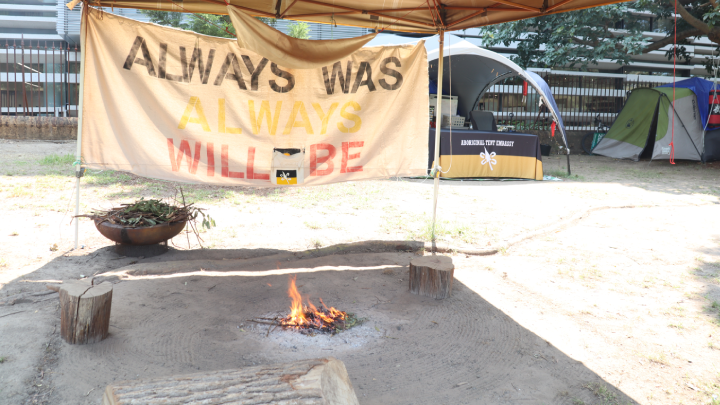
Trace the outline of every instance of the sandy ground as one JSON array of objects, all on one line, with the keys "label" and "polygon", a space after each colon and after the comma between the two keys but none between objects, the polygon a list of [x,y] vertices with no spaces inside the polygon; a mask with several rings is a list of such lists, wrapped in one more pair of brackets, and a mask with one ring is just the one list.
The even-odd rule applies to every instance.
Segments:
[{"label": "sandy ground", "polygon": [[[352,251],[326,255],[324,247],[373,240],[427,240],[433,185],[428,181],[389,180],[290,190],[261,190],[183,186],[186,197],[206,209],[219,226],[202,234],[204,248],[183,236],[175,238],[172,252],[152,258],[119,257],[88,221],[80,221],[80,249],[73,250],[71,156],[74,143],[1,142],[0,197],[5,209],[0,234],[0,404],[98,404],[105,386],[115,381],[216,370],[326,356],[338,357],[346,366],[361,404],[680,404],[720,404],[720,168],[691,162],[626,162],[598,157],[573,157],[573,176],[558,182],[508,181],[443,181],[439,203],[441,241],[460,249],[498,247],[499,253],[489,256],[451,255],[456,267],[453,297],[442,301],[411,295],[407,288],[407,264],[420,252]],[[60,340],[57,294],[46,291],[45,283],[89,276],[115,280],[109,339],[92,345],[72,346]],[[290,301],[285,291],[293,274],[302,293],[367,319],[364,325],[333,336],[306,336],[288,331],[272,331],[246,321],[253,317],[287,313]],[[82,211],[110,206],[140,197],[169,197],[176,185],[112,172],[92,172],[83,179]],[[544,161],[546,174],[563,174],[565,160],[556,156]],[[115,277],[138,266],[156,270],[144,275]]]}]

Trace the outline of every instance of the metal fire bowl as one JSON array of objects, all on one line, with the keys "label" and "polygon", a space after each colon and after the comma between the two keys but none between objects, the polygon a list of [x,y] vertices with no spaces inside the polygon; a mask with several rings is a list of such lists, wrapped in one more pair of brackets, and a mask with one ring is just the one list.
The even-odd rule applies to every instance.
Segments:
[{"label": "metal fire bowl", "polygon": [[128,228],[120,225],[112,224],[106,221],[102,222],[96,220],[95,225],[99,232],[107,238],[119,244],[134,245],[138,246],[151,245],[166,241],[172,238],[181,232],[185,226],[186,221],[162,224],[148,227]]}]

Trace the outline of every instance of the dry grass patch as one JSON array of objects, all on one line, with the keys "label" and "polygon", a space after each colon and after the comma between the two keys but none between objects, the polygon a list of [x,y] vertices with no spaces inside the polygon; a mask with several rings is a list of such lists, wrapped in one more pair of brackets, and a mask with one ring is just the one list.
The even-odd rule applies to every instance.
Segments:
[{"label": "dry grass patch", "polygon": [[664,352],[658,352],[656,353],[648,354],[642,356],[651,362],[657,364],[667,366],[671,365],[668,358]]},{"label": "dry grass patch", "polygon": [[600,401],[599,404],[606,405],[622,405],[616,393],[605,384],[601,383],[588,383],[583,385],[583,389],[584,388],[592,392],[595,397]]},{"label": "dry grass patch", "polygon": [[307,228],[312,229],[320,229],[322,228],[320,224],[316,221],[305,221],[304,224]]}]

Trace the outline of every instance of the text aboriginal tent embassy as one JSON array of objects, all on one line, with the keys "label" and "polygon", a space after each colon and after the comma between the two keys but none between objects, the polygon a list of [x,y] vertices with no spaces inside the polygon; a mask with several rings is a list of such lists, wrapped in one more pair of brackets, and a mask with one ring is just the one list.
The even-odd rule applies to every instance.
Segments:
[{"label": "text aboriginal tent embassy", "polygon": [[[95,119],[85,102],[92,95],[90,83],[99,79],[86,74],[89,9],[93,8],[125,8],[196,13],[229,14],[236,29],[239,46],[265,58],[271,69],[277,72],[282,67],[298,69],[318,69],[348,58],[357,62],[352,69],[360,69],[362,61],[355,56],[359,49],[376,34],[352,39],[329,41],[299,40],[290,38],[250,17],[264,17],[371,28],[377,33],[386,30],[433,34],[439,34],[439,52],[438,77],[443,77],[443,56],[444,32],[488,25],[551,14],[577,10],[626,1],[588,0],[402,0],[391,2],[384,0],[335,0],[331,1],[301,0],[187,0],[180,1],[164,0],[91,0],[83,4],[83,26],[81,30],[81,68],[77,160],[87,164],[83,152],[83,130],[88,124],[84,117]],[[404,147],[401,139],[428,133],[427,107],[428,103],[424,102],[424,115],[400,114],[390,117],[379,113],[379,119],[397,119],[395,138],[401,138],[396,147]],[[359,162],[364,161],[366,154],[355,153],[363,142],[355,140],[341,144],[342,164],[348,174],[351,158]],[[289,124],[291,132],[296,126],[307,125],[307,107],[287,102],[290,114],[301,117]],[[224,133],[240,132],[243,127],[231,127],[225,123],[224,106],[219,100],[217,107],[218,126],[223,125]],[[218,145],[221,171],[228,179],[233,172],[225,162],[228,158],[223,148],[229,145]],[[236,59],[228,61],[235,73],[244,64],[250,70],[259,69],[257,62]],[[412,155],[404,167],[397,166],[385,171],[404,175],[414,172]],[[439,178],[436,164],[434,172],[433,229],[435,224]],[[83,167],[76,165],[76,215],[79,215],[80,179]],[[405,81],[405,89],[412,86],[419,87],[417,94],[428,94],[427,79],[423,82]],[[417,62],[427,55],[414,58],[409,49],[405,49],[405,55],[396,56],[389,54],[403,49],[390,49],[384,59],[401,56]],[[313,109],[320,115],[329,115],[333,104]],[[274,126],[276,120],[268,110],[265,116],[268,126]],[[406,67],[391,63],[382,68],[396,68],[402,75]],[[278,161],[273,156],[271,164],[288,165],[303,163]],[[353,106],[341,105],[346,114],[353,113]],[[133,145],[128,142],[118,145],[123,150],[131,149]],[[75,247],[78,248],[78,226],[75,222]],[[74,0],[66,5],[72,10],[81,0]],[[351,82],[348,77],[359,72],[351,71],[343,77],[343,81]],[[442,94],[442,80],[438,80],[437,94]],[[358,179],[356,171],[350,176],[341,181]],[[413,91],[403,90],[403,94],[411,100]],[[197,114],[203,114],[196,101],[193,107]],[[439,145],[435,145],[435,162],[438,162]],[[201,120],[200,115],[193,115],[187,121]],[[215,155],[205,163],[214,167]],[[187,162],[191,167],[194,163],[186,153]],[[249,77],[249,85],[254,87],[253,77]],[[438,125],[435,140],[440,140]],[[438,117],[443,114],[438,103]],[[325,156],[333,156],[328,148]],[[304,179],[296,178],[299,186]],[[166,61],[164,56],[154,59]],[[287,174],[283,169],[275,173]],[[299,177],[303,171],[299,170],[295,175]],[[254,151],[247,156],[255,158]],[[188,143],[185,151],[192,149]],[[189,58],[200,55],[185,55]],[[427,67],[426,59],[421,62]]]}]

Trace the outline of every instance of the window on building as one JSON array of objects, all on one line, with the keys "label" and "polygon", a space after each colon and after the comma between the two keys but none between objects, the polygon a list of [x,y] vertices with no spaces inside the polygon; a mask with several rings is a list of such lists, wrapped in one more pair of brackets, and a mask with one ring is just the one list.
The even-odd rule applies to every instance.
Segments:
[{"label": "window on building", "polygon": [[637,21],[635,22],[635,26],[641,30],[644,31],[651,31],[652,29],[652,18],[648,17],[638,17]]}]

